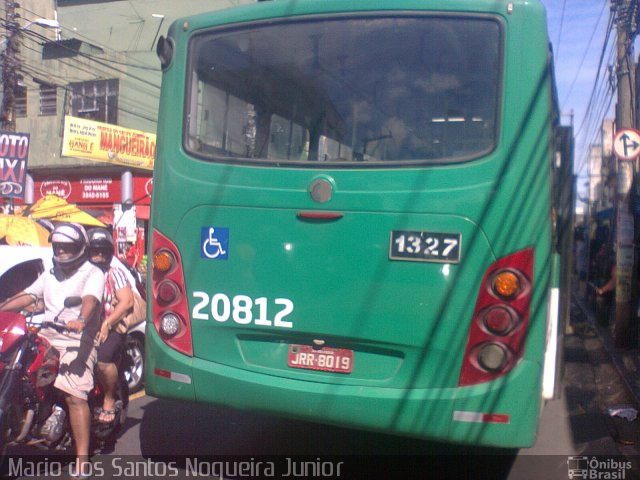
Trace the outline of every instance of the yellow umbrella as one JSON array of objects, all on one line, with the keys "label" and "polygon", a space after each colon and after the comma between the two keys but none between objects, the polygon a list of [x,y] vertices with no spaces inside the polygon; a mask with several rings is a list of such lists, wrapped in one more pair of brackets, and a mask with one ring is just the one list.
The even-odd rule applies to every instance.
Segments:
[{"label": "yellow umbrella", "polygon": [[72,222],[79,223],[84,225],[106,227],[104,223],[80,209],[75,204],[70,204],[62,198],[55,195],[46,195],[26,210],[23,214],[36,219],[46,219],[59,222]]},{"label": "yellow umbrella", "polygon": [[3,238],[8,245],[13,245],[50,246],[49,239],[50,232],[45,228],[30,218],[20,216],[0,214],[0,238]]}]

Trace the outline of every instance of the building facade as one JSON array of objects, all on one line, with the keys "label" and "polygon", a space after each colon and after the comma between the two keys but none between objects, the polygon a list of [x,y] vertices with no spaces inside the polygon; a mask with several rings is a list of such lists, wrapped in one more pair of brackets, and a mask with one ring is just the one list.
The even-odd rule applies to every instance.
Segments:
[{"label": "building facade", "polygon": [[[11,199],[17,204],[35,202],[49,194],[58,195],[86,210],[117,229],[122,224],[142,226],[148,218],[152,186],[152,170],[148,168],[131,168],[94,158],[84,158],[63,153],[65,133],[65,119],[74,118],[155,134],[161,79],[160,65],[154,49],[160,35],[165,35],[172,22],[182,16],[235,6],[255,0],[128,0],[21,0],[20,4],[5,0],[0,32],[4,36],[3,68],[3,125],[8,113],[14,118],[13,131],[29,134],[28,177],[24,198]],[[122,209],[123,199],[128,201]]]}]

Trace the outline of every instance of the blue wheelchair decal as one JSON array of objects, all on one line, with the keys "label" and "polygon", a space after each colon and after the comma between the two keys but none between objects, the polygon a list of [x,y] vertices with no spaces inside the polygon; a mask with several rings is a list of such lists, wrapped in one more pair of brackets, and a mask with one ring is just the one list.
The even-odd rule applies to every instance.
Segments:
[{"label": "blue wheelchair decal", "polygon": [[201,258],[224,260],[228,259],[229,235],[229,229],[221,227],[201,227]]}]

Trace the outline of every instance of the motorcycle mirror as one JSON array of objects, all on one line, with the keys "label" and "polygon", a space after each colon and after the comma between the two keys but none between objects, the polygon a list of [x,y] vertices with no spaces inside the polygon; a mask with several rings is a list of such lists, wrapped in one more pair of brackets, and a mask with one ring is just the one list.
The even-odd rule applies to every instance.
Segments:
[{"label": "motorcycle mirror", "polygon": [[71,296],[73,297],[69,297],[65,298],[64,303],[64,307],[67,308],[71,308],[79,306],[82,304],[82,298],[79,296]]}]

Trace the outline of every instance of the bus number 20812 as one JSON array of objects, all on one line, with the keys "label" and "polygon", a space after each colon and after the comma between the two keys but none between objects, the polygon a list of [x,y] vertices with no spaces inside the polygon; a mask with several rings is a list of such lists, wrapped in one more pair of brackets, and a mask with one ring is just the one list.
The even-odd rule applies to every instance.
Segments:
[{"label": "bus number 20812", "polygon": [[[231,319],[236,323],[242,325],[254,324],[260,326],[270,326],[282,328],[293,328],[293,322],[284,319],[294,311],[294,304],[290,299],[282,298],[276,298],[271,303],[267,297],[252,298],[246,295],[236,295],[231,298],[223,293],[217,293],[210,297],[205,291],[193,291],[192,296],[198,301],[193,308],[191,317],[195,320],[207,320],[211,319],[222,323]],[[269,313],[273,314],[272,318]]]}]

